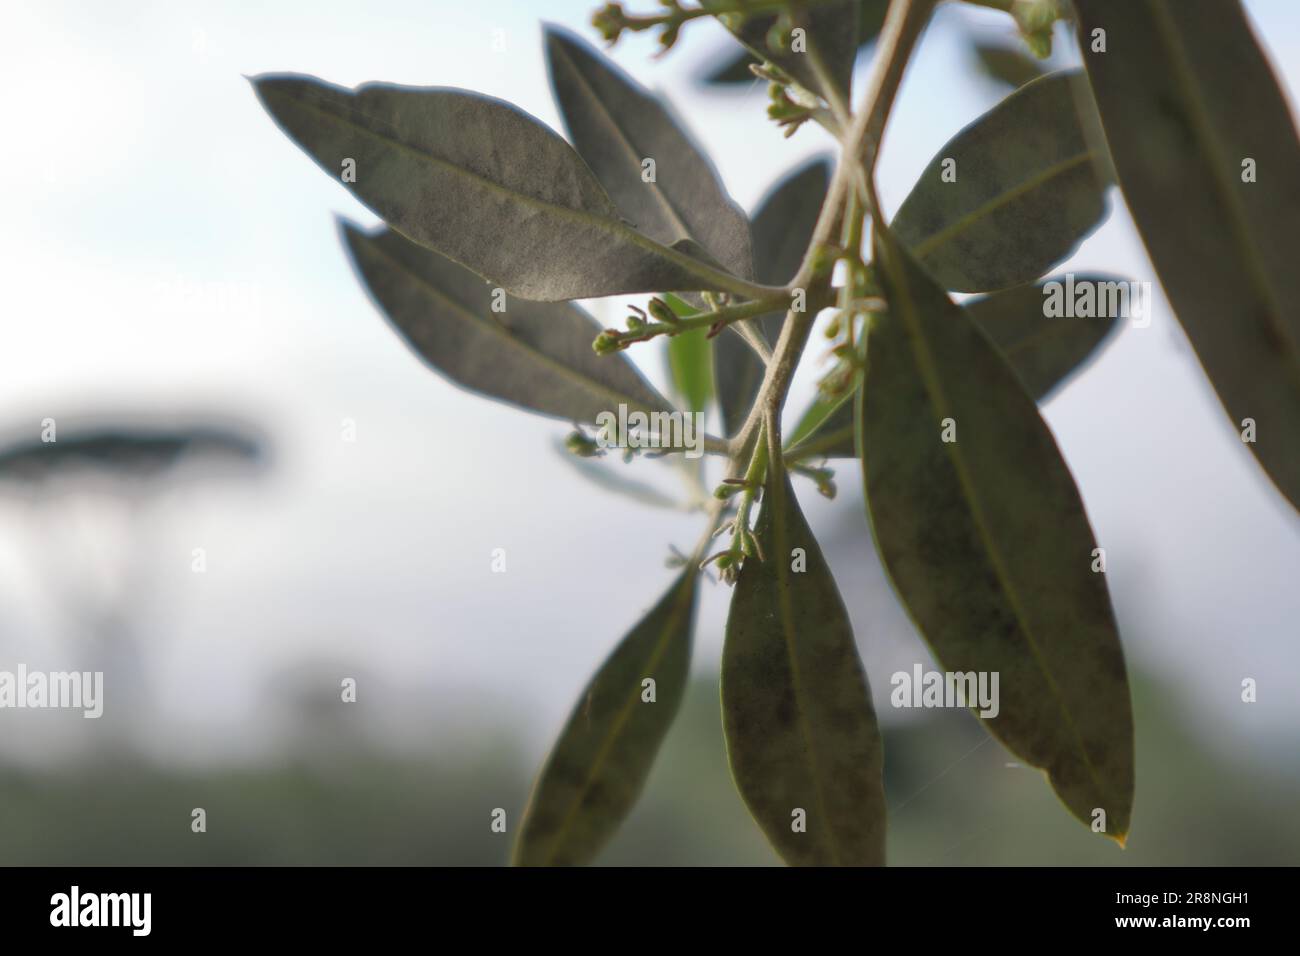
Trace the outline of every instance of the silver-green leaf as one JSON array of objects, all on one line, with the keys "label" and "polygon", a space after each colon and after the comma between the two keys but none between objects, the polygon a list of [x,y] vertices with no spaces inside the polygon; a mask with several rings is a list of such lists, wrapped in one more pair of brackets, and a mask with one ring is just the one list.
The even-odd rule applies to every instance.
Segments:
[{"label": "silver-green leaf", "polygon": [[[1086,67],[1127,203],[1174,310],[1235,429],[1252,437],[1246,444],[1281,493],[1300,510],[1300,272],[1295,261],[1300,242],[1300,147],[1292,112],[1238,2],[1231,0],[1209,3],[1138,0],[1117,4],[1079,0],[1080,30]],[[1104,31],[1105,53],[1094,49],[1094,31]]]},{"label": "silver-green leaf", "polygon": [[1104,217],[1107,164],[1100,138],[1089,131],[1094,121],[1086,112],[1091,102],[1079,70],[1050,74],[1021,87],[950,140],[928,165],[893,220],[894,231],[946,289],[967,292],[993,291],[1033,281],[1070,254]]},{"label": "silver-green leaf", "polygon": [[[536,783],[523,818],[514,853],[515,865],[577,865],[589,862],[606,843],[635,803],[661,744],[679,708],[685,690],[689,669],[697,572],[693,566],[684,571],[660,602],[631,630],[597,672],[577,702]],[[646,680],[654,680],[654,700],[648,701]]]},{"label": "silver-green leaf", "polygon": [[946,671],[998,673],[1000,686],[999,713],[983,720],[986,728],[1024,761],[1043,770],[1071,813],[1089,826],[1104,820],[1105,833],[1122,843],[1128,833],[1134,784],[1133,727],[1125,665],[1099,552],[1074,481],[1034,403],[998,350],[887,230],[879,230],[876,245],[878,273],[891,309],[871,325],[867,347],[870,360],[857,398],[866,506],[882,562],[919,630]]},{"label": "silver-green leaf", "polygon": [[500,294],[472,272],[386,228],[370,234],[346,221],[341,223],[342,236],[363,284],[400,336],[431,367],[466,389],[533,411],[571,421],[593,423],[602,411],[616,411],[620,403],[644,411],[670,410],[671,405],[648,384],[624,355],[597,356],[591,346],[601,327],[591,316],[572,304],[533,302]]},{"label": "silver-green leaf", "polygon": [[1105,274],[1080,274],[1069,277],[1057,276],[1040,283],[1022,286],[967,300],[962,305],[970,317],[992,340],[1015,371],[1029,394],[1040,403],[1046,402],[1075,375],[1085,369],[1116,331],[1122,320],[1119,310],[1108,316],[1047,316],[1044,305],[1052,295],[1064,296],[1073,288],[1091,288],[1108,297],[1107,289],[1120,290],[1127,297],[1130,281]]},{"label": "silver-green leaf", "polygon": [[588,164],[625,219],[634,224],[639,231],[667,246],[691,238],[713,259],[735,275],[749,277],[753,273],[748,222],[743,211],[729,197],[713,165],[669,112],[667,105],[580,38],[563,28],[548,24],[544,37],[553,93],[576,151]]},{"label": "silver-green leaf", "polygon": [[369,84],[350,90],[299,74],[257,76],[252,80],[260,100],[279,126],[323,168],[402,235],[450,258],[519,297],[548,301],[670,289],[737,289],[731,277],[683,250],[663,246],[624,223],[606,192],[571,146],[528,114],[504,102],[462,90]]},{"label": "silver-green leaf", "polygon": [[804,518],[785,470],[772,466],[755,532],[765,558],[745,560],[736,584],[726,629],[721,682],[724,727],[729,761],[738,790],[768,840],[788,863],[799,865],[884,865],[886,812],[882,783],[882,746],[868,687],[846,610],[825,559]]}]

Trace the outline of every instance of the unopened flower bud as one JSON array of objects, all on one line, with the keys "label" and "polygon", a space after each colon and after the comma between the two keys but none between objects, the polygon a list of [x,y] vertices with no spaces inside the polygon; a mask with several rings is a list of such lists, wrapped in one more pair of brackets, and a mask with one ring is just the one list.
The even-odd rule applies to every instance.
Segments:
[{"label": "unopened flower bud", "polygon": [[599,355],[606,355],[618,351],[621,346],[621,333],[615,329],[606,329],[597,336],[593,343],[593,350]]},{"label": "unopened flower bud", "polygon": [[649,303],[648,309],[650,316],[659,322],[670,325],[676,325],[679,321],[677,315],[666,302],[661,299],[656,297],[651,299]]}]

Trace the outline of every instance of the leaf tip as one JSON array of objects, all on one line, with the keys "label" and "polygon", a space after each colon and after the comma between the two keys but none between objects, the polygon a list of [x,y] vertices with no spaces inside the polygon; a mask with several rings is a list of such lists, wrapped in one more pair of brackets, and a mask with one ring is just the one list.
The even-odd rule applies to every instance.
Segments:
[{"label": "leaf tip", "polygon": [[361,225],[341,214],[335,212],[334,217],[335,226],[345,243],[351,245],[354,240],[367,237],[366,231]]},{"label": "leaf tip", "polygon": [[549,60],[558,51],[580,50],[584,45],[584,41],[570,29],[558,23],[551,21],[542,21],[542,31],[545,49]]}]

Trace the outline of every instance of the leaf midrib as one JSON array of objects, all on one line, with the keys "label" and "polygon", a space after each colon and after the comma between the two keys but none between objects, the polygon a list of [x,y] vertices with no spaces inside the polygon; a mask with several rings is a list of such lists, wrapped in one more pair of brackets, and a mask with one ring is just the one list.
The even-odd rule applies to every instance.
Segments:
[{"label": "leaf midrib", "polygon": [[[484,189],[512,198],[522,204],[565,219],[596,228],[669,262],[701,280],[706,280],[720,289],[739,291],[735,277],[715,269],[700,260],[657,242],[631,228],[616,218],[556,204],[507,187],[455,163],[419,149],[394,136],[382,133],[376,128],[357,123],[306,98],[282,95],[280,99],[292,106],[310,111],[349,128],[372,136],[414,156],[418,160],[442,168],[474,182]],[[351,111],[381,126],[389,126],[387,122],[364,112],[353,104]],[[618,212],[612,203],[609,199],[611,210]]]},{"label": "leaf midrib", "polygon": [[[634,166],[639,167],[641,160],[634,145],[587,80],[587,76],[578,66],[565,45],[557,43],[571,74],[578,79],[577,86],[596,107],[595,113],[614,134],[611,138],[621,147]],[[658,183],[657,175],[655,182],[649,185],[651,194],[680,232],[678,239],[695,237],[671,199]]]},{"label": "leaf midrib", "polygon": [[911,247],[917,257],[923,259],[938,248],[972,227],[989,214],[1013,202],[1034,189],[1047,185],[1051,180],[1068,172],[1091,159],[1091,151],[1085,147],[1083,151],[1047,167],[1008,190],[998,194],[956,220],[948,226],[932,234]]},{"label": "leaf midrib", "polygon": [[774,509],[772,516],[772,529],[775,547],[768,549],[775,562],[778,605],[781,618],[781,632],[789,663],[800,730],[811,771],[818,812],[825,823],[829,837],[827,841],[834,865],[842,865],[837,841],[830,829],[835,825],[827,808],[822,777],[809,718],[803,705],[804,699],[799,661],[794,647],[795,615],[790,599],[794,588],[789,576],[791,572],[785,561],[776,556],[789,554],[789,537],[785,519],[788,512],[787,496],[791,491],[778,461],[771,464],[773,492],[779,489],[779,498],[774,493],[772,503],[783,505]]},{"label": "leaf midrib", "polygon": [[[990,558],[994,572],[1006,595],[1035,663],[1042,674],[1074,738],[1089,774],[1100,795],[1110,792],[1100,779],[1069,708],[1051,671],[1042,657],[1035,631],[1029,627],[1018,592],[1011,580],[1000,551],[993,539],[981,504],[956,442],[942,443],[957,475],[959,485],[968,505],[978,533]],[[900,283],[896,274],[896,291],[903,301],[900,310],[910,328],[909,343],[922,376],[923,384],[941,418],[950,417],[947,396],[943,388],[917,315],[917,306],[912,298],[906,274]],[[898,250],[890,250],[891,261],[898,255]]]},{"label": "leaf midrib", "polygon": [[[629,719],[640,698],[640,686],[635,684],[619,711],[596,756],[591,763],[583,782],[550,844],[550,852],[545,856],[547,866],[552,864],[581,806],[609,756],[623,728]],[[677,627],[693,600],[695,584],[693,571],[687,571],[687,578],[677,584],[678,588],[660,636],[654,645],[643,672],[653,672],[665,655],[673,637],[677,635]]]},{"label": "leaf midrib", "polygon": [[1292,331],[1281,319],[1283,312],[1268,275],[1262,268],[1258,245],[1250,228],[1246,211],[1237,192],[1230,186],[1226,171],[1227,161],[1214,134],[1214,126],[1201,101],[1196,80],[1166,5],[1162,0],[1147,0],[1156,30],[1169,53],[1173,66],[1172,75],[1179,95],[1185,106],[1200,148],[1214,158],[1208,163],[1211,180],[1229,216],[1232,233],[1247,275],[1266,306],[1265,314],[1277,337],[1287,345],[1293,360],[1287,363],[1293,380],[1300,379],[1300,348]]}]

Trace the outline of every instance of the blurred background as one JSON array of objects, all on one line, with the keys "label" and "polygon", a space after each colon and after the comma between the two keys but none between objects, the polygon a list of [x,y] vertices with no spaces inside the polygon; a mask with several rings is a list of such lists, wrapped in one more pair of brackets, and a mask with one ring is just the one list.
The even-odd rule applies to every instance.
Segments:
[{"label": "blurred background", "polygon": [[[0,201],[0,670],[104,670],[105,713],[0,709],[0,863],[505,863],[511,838],[488,828],[495,807],[517,823],[534,773],[590,673],[669,582],[668,547],[692,545],[703,519],[676,506],[686,487],[662,462],[600,462],[600,468],[658,487],[664,507],[642,507],[582,479],[555,446],[570,427],[466,394],[426,369],[387,327],[350,271],[333,218],[375,219],[271,124],[242,75],[297,70],[348,86],[370,80],[465,87],[509,100],[560,130],[542,55],[538,4],[522,0],[259,3],[40,3],[7,4],[0,73],[8,90],[3,156],[9,184]],[[1242,447],[1161,296],[1149,328],[1127,327],[1044,411],[1078,482],[1102,547],[1134,688],[1139,774],[1132,837],[1123,851],[1071,820],[1037,771],[1020,766],[963,711],[896,711],[888,706],[889,675],[932,660],[895,601],[874,555],[851,462],[840,462],[837,501],[796,484],[850,609],[885,734],[893,864],[1300,864],[1300,523]],[[721,738],[717,674],[728,589],[704,586],[691,691],[637,809],[600,861],[612,864],[768,864],[776,862],[730,785]],[[625,41],[611,55],[644,83],[667,94],[747,210],[787,170],[833,144],[811,125],[786,141],[764,116],[765,84],[706,82],[737,50],[720,27],[699,24],[661,61],[645,36]],[[903,85],[880,166],[882,199],[893,211],[942,143],[1010,90],[976,56],[976,42],[1019,50],[1010,18],[953,3],[941,8]],[[1059,271],[1108,271],[1158,283],[1117,192],[1109,219]],[[1293,100],[1300,87],[1300,7],[1289,0],[1248,0],[1247,7]],[[596,0],[551,0],[544,14],[583,33]],[[819,367],[810,362],[795,383],[792,416],[813,396]],[[640,354],[645,374],[666,389],[663,355]],[[46,419],[57,424],[59,454],[38,446]],[[1061,32],[1050,67],[1078,62]],[[602,320],[622,315],[622,299],[590,304]],[[207,833],[190,832],[194,807],[207,810]],[[356,679],[356,703],[340,701],[343,679]],[[1257,702],[1241,701],[1243,679],[1257,681]],[[506,550],[506,573],[491,571],[496,548]]]}]

